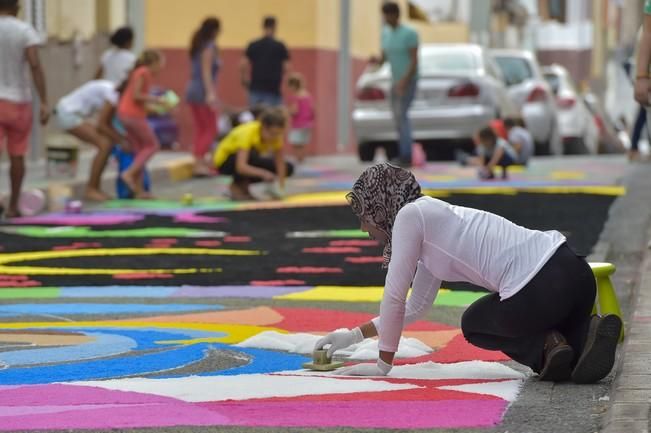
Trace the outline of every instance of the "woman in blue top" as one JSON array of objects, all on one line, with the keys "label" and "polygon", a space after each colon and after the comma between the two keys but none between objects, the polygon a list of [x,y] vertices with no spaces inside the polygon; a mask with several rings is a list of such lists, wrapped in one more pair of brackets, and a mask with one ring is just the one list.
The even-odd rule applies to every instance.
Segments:
[{"label": "woman in blue top", "polygon": [[217,108],[218,104],[216,92],[216,79],[219,68],[218,50],[216,43],[216,39],[220,31],[220,20],[214,16],[204,19],[199,29],[193,34],[189,52],[191,60],[191,76],[186,93],[186,99],[191,109],[195,125],[195,137],[193,145],[193,153],[195,161],[193,172],[194,176],[208,176],[211,172],[210,166],[206,160],[206,156],[210,150],[211,145],[217,136]]}]

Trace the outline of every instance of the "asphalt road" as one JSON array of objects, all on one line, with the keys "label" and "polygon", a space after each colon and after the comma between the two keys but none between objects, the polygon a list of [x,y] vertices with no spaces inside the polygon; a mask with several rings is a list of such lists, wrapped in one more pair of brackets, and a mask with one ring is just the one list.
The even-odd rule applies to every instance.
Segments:
[{"label": "asphalt road", "polygon": [[[590,433],[598,431],[610,401],[611,388],[614,376],[614,372],[596,385],[553,384],[538,381],[534,378],[527,380],[518,399],[508,410],[502,424],[493,429],[453,429],[423,430],[450,433],[457,432],[480,431],[495,433]],[[646,247],[646,236],[651,214],[651,210],[648,205],[651,201],[651,165],[637,165],[631,167],[620,182],[628,186],[628,193],[615,201],[609,212],[605,232],[599,224],[590,227],[594,236],[581,245],[598,244],[596,229],[601,236],[599,248],[607,248],[607,258],[592,256],[597,260],[606,259],[616,264],[618,269],[613,281],[617,288],[625,315],[630,311],[630,293],[635,283],[643,252]],[[553,205],[554,198],[550,197],[532,208],[520,205],[517,197],[511,197],[510,203],[483,197],[464,197],[455,201],[459,204],[489,209],[516,220],[536,221],[554,228],[569,215],[561,215]],[[196,196],[212,195],[219,190],[214,180],[193,180],[188,184],[171,186],[160,193],[161,198],[176,198],[191,189]],[[277,429],[271,428],[255,429],[214,428],[200,430],[207,432],[262,432],[277,433],[290,431],[304,433],[331,432],[363,432],[368,430],[343,429]],[[462,309],[440,309],[434,308],[429,315],[429,319],[457,326]],[[327,308],[346,309],[354,308],[370,312],[377,312],[377,304],[341,304],[327,302]],[[160,429],[156,431],[174,433],[197,431],[196,429]],[[590,214],[595,209],[583,206],[583,212]],[[595,200],[594,205],[599,209],[603,209],[603,203]],[[516,363],[509,363],[512,367],[519,368]],[[587,255],[592,251],[580,250]],[[395,432],[408,430],[385,430]]]},{"label": "asphalt road", "polygon": [[[614,280],[626,315],[630,310],[630,293],[637,281],[642,254],[645,248],[651,213],[651,165],[632,165],[622,180],[628,187],[628,193],[612,202],[600,197],[589,200],[581,196],[564,203],[567,195],[554,200],[557,196],[533,197],[526,195],[506,196],[459,196],[450,198],[450,202],[482,208],[501,214],[525,225],[543,229],[558,228],[566,233],[579,251],[588,254],[593,246],[598,246],[592,259],[612,261],[619,268]],[[458,430],[422,430],[428,432],[462,432],[471,431],[533,433],[569,432],[588,433],[598,431],[610,399],[613,373],[597,385],[550,384],[531,379],[527,380],[518,399],[508,410],[502,424],[492,429]],[[233,298],[219,301],[225,306],[243,306],[268,305],[300,307],[304,306],[375,313],[379,307],[376,303],[316,302],[254,300]],[[263,432],[267,433],[296,432],[314,433],[321,432],[365,432],[369,430],[342,428],[322,429],[203,427],[135,429],[129,432],[234,432]],[[221,188],[213,178],[160,186],[155,192],[159,198],[177,199],[190,189],[196,197],[213,195]],[[446,324],[457,325],[462,308],[433,308],[427,318]],[[99,302],[121,302],[119,299],[95,299]],[[217,368],[222,360],[217,359],[211,368]],[[509,363],[513,368],[520,368],[514,363]],[[568,218],[572,218],[574,223],[568,224]],[[139,302],[132,297],[128,302]],[[204,302],[201,298],[191,302]],[[395,432],[408,430],[385,430]]]}]

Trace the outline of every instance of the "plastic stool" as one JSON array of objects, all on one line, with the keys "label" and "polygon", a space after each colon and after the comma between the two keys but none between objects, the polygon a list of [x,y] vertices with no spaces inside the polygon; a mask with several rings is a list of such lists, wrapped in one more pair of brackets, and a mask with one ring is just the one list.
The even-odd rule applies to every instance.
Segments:
[{"label": "plastic stool", "polygon": [[[597,294],[593,310],[593,314],[599,313],[600,315],[615,314],[623,321],[623,317],[614,287],[609,277],[616,271],[616,267],[610,263],[589,263],[596,280]],[[620,341],[624,340],[624,329],[622,326]]]}]

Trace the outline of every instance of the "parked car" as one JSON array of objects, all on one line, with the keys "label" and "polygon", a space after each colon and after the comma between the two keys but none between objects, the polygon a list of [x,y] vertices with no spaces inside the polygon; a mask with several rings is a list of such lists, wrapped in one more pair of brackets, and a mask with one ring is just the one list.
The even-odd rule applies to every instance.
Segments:
[{"label": "parked car", "polygon": [[565,154],[598,153],[598,130],[592,114],[577,91],[572,79],[565,67],[555,64],[543,68],[543,73],[551,88],[556,98],[558,109],[558,121]]},{"label": "parked car", "polygon": [[491,50],[491,54],[503,74],[509,95],[517,108],[535,142],[536,154],[563,154],[562,146],[558,123],[558,115],[555,97],[550,86],[543,75],[537,60],[532,52],[524,50]]},{"label": "parked car", "polygon": [[[516,114],[516,110],[508,95],[501,73],[485,50],[477,44],[423,44],[419,51],[419,79],[417,92],[409,114],[412,124],[414,140],[422,143],[428,159],[437,159],[441,157],[451,157],[456,147],[472,148],[472,137],[478,129],[498,117]],[[356,98],[352,118],[358,142],[358,151],[361,160],[372,161],[377,147],[386,145],[388,157],[394,156],[397,148],[396,143],[398,137],[391,113],[389,102],[391,79],[389,67],[387,63],[378,69],[367,68],[358,81]]]}]

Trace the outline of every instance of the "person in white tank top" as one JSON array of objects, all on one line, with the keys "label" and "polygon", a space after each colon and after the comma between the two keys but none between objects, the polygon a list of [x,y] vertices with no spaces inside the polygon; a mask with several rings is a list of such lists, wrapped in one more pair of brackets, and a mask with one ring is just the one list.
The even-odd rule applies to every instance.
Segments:
[{"label": "person in white tank top", "polygon": [[[111,197],[101,190],[101,178],[114,144],[117,144],[126,149],[131,148],[125,136],[116,129],[113,124],[116,108],[119,98],[119,91],[111,81],[105,80],[93,80],[84,84],[59,100],[55,109],[55,115],[59,127],[67,133],[97,148],[97,152],[91,165],[91,169],[85,191],[84,198],[93,201],[105,201]],[[96,115],[97,119],[93,119]]]},{"label": "person in white tank top", "polygon": [[384,266],[388,268],[379,317],[350,331],[336,331],[318,340],[314,350],[328,347],[328,355],[368,338],[379,336],[379,357],[376,364],[360,364],[341,370],[337,374],[379,376],[389,374],[403,327],[423,317],[431,308],[442,281],[468,282],[485,288],[492,293],[473,303],[463,315],[461,327],[465,337],[470,343],[488,350],[499,350],[538,373],[541,380],[558,381],[572,380],[578,383],[593,383],[605,377],[611,370],[622,322],[617,316],[591,317],[596,291],[594,276],[588,264],[568,247],[564,236],[557,231],[543,232],[522,227],[500,216],[480,210],[457,206],[423,195],[416,179],[409,171],[384,163],[369,168],[360,176],[347,196],[353,212],[360,219],[361,229],[384,244]]}]

